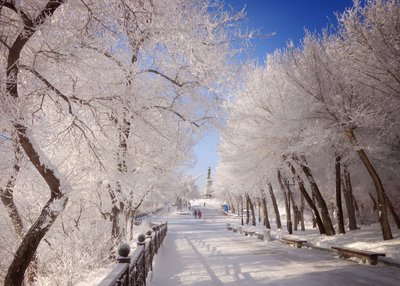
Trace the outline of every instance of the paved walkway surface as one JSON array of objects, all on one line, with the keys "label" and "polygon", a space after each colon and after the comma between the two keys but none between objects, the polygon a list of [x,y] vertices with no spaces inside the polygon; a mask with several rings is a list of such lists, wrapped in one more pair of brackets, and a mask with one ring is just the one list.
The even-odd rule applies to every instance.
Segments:
[{"label": "paved walkway surface", "polygon": [[320,285],[400,285],[400,272],[399,268],[383,265],[372,266],[359,264],[337,258],[331,254],[308,248],[297,249],[284,245],[279,242],[263,242],[255,238],[251,238],[226,230],[226,218],[214,209],[200,208],[204,215],[202,219],[196,219],[190,215],[184,215],[172,214],[167,217],[169,227],[167,236],[155,260],[154,268],[150,278],[149,286],[169,286],[188,285],[199,286],[222,285],[305,285],[309,286]]}]

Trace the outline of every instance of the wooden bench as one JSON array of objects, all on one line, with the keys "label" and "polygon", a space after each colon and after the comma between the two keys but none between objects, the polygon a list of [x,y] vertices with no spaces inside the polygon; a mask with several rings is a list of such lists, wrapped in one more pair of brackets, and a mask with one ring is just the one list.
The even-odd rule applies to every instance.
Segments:
[{"label": "wooden bench", "polygon": [[245,236],[250,236],[250,237],[254,235],[256,231],[252,229],[243,229],[243,234],[244,232]]},{"label": "wooden bench", "polygon": [[256,235],[258,239],[263,240],[264,240],[264,234],[259,232],[255,232],[255,237]]},{"label": "wooden bench", "polygon": [[378,253],[369,251],[361,250],[338,246],[333,246],[330,248],[335,249],[339,256],[339,257],[346,258],[351,258],[355,257],[360,259],[365,263],[367,263],[371,265],[376,265],[378,261],[378,256],[387,256],[383,253]]},{"label": "wooden bench", "polygon": [[302,248],[303,244],[308,242],[305,240],[303,240],[295,238],[288,238],[285,237],[281,238],[281,240],[283,243],[288,244],[294,247],[298,248]]}]

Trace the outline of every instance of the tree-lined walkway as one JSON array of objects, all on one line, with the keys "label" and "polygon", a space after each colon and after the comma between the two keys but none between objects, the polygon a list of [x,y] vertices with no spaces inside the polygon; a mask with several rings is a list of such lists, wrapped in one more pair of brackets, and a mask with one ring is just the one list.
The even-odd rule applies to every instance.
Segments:
[{"label": "tree-lined walkway", "polygon": [[225,217],[219,214],[217,210],[209,208],[200,208],[205,218],[195,220],[193,216],[172,214],[168,218],[169,227],[166,239],[155,260],[155,264],[150,283],[151,286],[166,286],[189,285],[197,286],[222,285],[352,285],[397,285],[400,280],[400,272],[398,268],[378,265],[376,266],[362,265],[336,258],[330,254],[311,249],[297,249],[286,246],[278,242],[265,243],[256,239],[243,236],[226,230],[225,223]]}]

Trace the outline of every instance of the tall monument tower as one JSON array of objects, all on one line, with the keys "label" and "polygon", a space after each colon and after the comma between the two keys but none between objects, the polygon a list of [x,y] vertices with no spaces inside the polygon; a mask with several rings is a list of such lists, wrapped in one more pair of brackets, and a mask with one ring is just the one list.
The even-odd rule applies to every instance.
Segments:
[{"label": "tall monument tower", "polygon": [[203,196],[205,198],[211,198],[212,196],[212,190],[211,188],[212,184],[211,173],[211,169],[209,166],[208,171],[208,175],[207,177],[205,190]]}]

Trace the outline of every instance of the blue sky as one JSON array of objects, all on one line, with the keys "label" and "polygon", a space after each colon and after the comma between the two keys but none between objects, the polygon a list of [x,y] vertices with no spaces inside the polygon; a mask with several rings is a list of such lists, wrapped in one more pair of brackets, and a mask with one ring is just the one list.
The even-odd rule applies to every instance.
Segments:
[{"label": "blue sky", "polygon": [[[226,4],[232,6],[236,11],[241,10],[244,6],[247,13],[246,20],[244,24],[251,29],[261,29],[263,34],[275,33],[275,36],[267,39],[255,40],[249,56],[258,60],[261,64],[267,53],[271,53],[277,49],[284,48],[288,40],[293,40],[297,45],[304,35],[304,29],[314,32],[319,32],[324,28],[331,24],[335,25],[336,19],[334,13],[343,11],[348,7],[352,7],[352,0],[225,0]],[[201,192],[203,191],[207,174],[207,170],[210,165],[213,175],[218,162],[217,146],[218,146],[218,131],[211,131],[206,134],[202,141],[197,144],[194,151],[197,157],[197,164],[188,172],[194,176],[202,175],[197,182]]]}]

